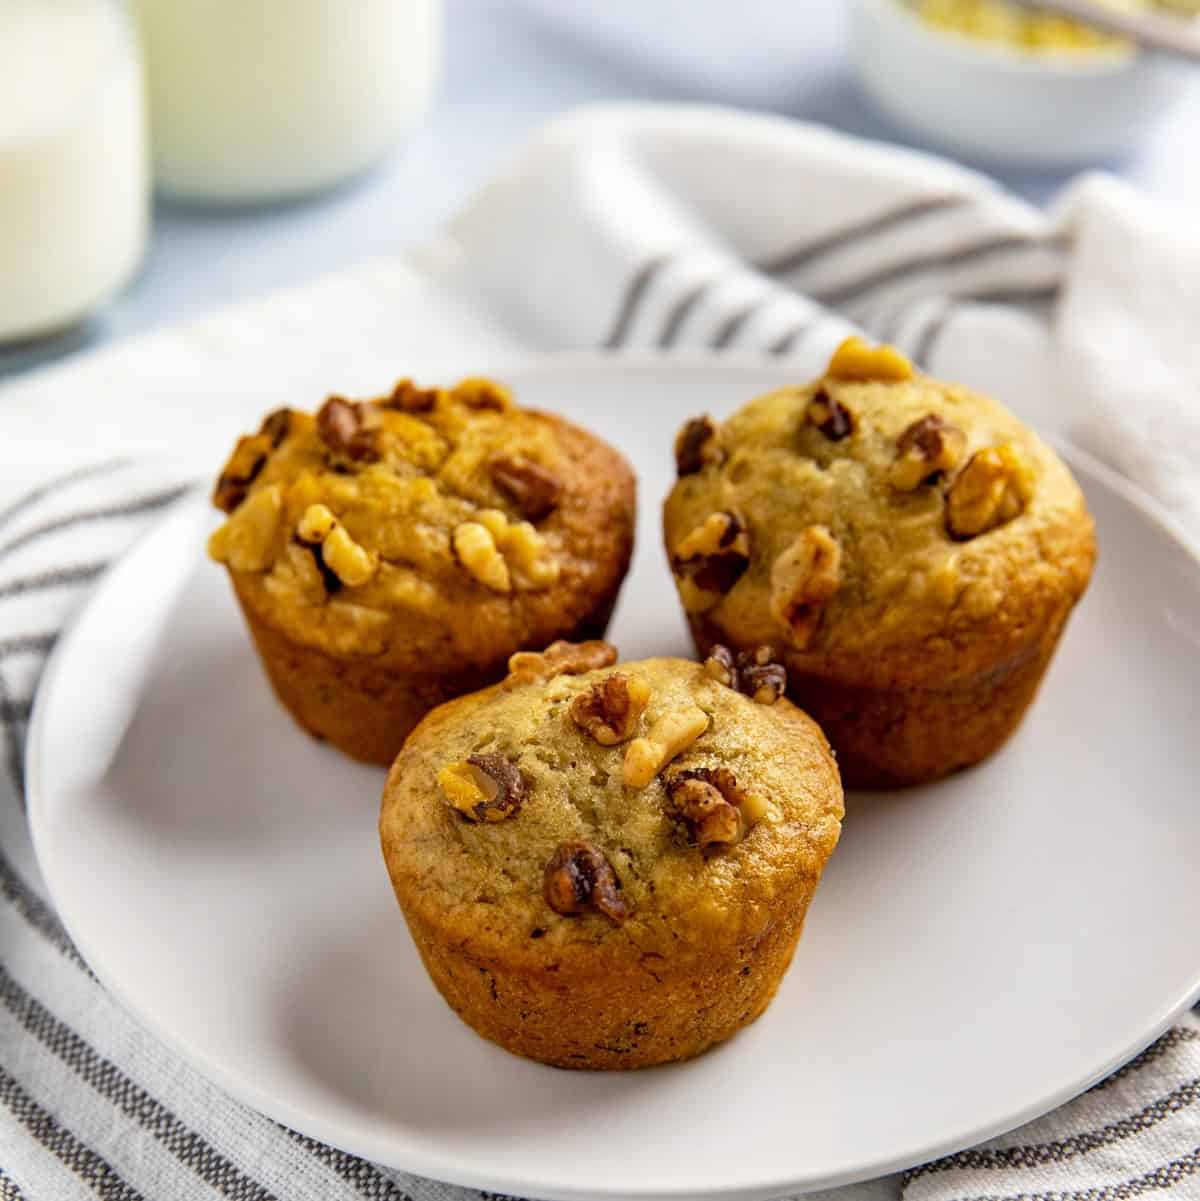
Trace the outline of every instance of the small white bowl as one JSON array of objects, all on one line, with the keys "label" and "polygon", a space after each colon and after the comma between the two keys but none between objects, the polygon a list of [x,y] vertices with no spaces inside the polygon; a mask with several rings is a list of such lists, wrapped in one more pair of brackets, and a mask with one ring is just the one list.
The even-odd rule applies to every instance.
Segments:
[{"label": "small white bowl", "polygon": [[1061,168],[1113,157],[1128,151],[1187,86],[1187,68],[1158,56],[1127,49],[1035,54],[938,30],[928,25],[901,0],[853,0],[853,47],[858,72],[865,90],[898,123],[953,152],[976,159],[1021,166]]}]

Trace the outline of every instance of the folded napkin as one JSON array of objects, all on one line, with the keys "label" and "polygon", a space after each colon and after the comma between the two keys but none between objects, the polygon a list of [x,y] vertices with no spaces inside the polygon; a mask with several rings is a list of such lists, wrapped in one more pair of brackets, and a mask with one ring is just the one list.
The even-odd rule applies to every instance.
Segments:
[{"label": "folded napkin", "polygon": [[[163,334],[93,353],[0,387],[0,1153],[0,1198],[350,1199],[453,1201],[482,1195],[377,1167],[285,1129],[227,1098],[138,1026],[92,978],[49,905],[30,850],[22,809],[22,746],[38,674],[58,631],[104,566],[268,407],[315,402],[326,389],[372,393],[403,372],[432,376],[492,366],[526,349],[699,350],[787,357],[800,378],[819,369],[832,347],[855,326],[897,343],[934,371],[996,393],[1029,420],[1077,439],[1156,496],[1183,527],[1200,536],[1200,346],[1188,327],[1200,305],[1200,246],[1114,179],[1083,179],[1047,215],[1004,193],[983,177],[933,158],[850,140],[815,127],[707,109],[636,107],[593,109],[550,127],[429,246],[403,259],[378,264]],[[1131,1063],[1075,1101],[999,1140],[895,1176],[822,1194],[840,1201],[1117,1201],[1142,1196],[1200,1197],[1200,1021],[1188,1013]],[[186,462],[156,452],[191,450]]]}]

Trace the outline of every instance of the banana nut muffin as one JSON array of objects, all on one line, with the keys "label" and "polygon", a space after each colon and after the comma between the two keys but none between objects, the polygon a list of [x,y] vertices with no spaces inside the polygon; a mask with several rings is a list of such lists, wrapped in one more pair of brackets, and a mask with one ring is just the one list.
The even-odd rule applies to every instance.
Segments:
[{"label": "banana nut muffin", "polygon": [[499,679],[512,652],[542,648],[556,639],[603,634],[629,563],[633,539],[636,482],[625,458],[597,438],[558,416],[520,409],[500,384],[470,378],[451,389],[422,389],[402,380],[389,396],[360,404],[331,396],[315,416],[288,409],[269,414],[257,434],[240,439],[216,486],[213,502],[230,516],[209,541],[209,555],[226,566],[268,676],[279,699],[302,727],[358,759],[387,765],[408,733],[431,707]]},{"label": "banana nut muffin", "polygon": [[612,647],[594,642],[513,657],[512,674],[501,685],[451,702],[429,714],[408,740],[387,781],[380,820],[381,843],[394,889],[428,973],[448,1004],[477,1032],[518,1054],[558,1066],[589,1069],[632,1068],[693,1056],[730,1036],[765,1011],[792,957],[810,900],[839,835],[844,803],[836,766],[819,727],[784,698],[782,668],[763,659],[750,666],[744,696],[722,664],[660,658],[618,665]]},{"label": "banana nut muffin", "polygon": [[790,696],[819,722],[835,748],[847,787],[891,787],[925,781],[979,761],[1004,743],[1033,699],[1070,613],[1088,584],[1095,557],[1094,526],[1076,482],[1054,452],[1002,406],[982,395],[921,375],[898,351],[850,339],[835,352],[824,377],[805,387],[785,388],[752,401],[719,427],[705,416],[686,423],[676,443],[678,479],[664,507],[665,540],[680,597],[701,653],[717,642],[744,650],[764,642],[775,646],[788,671]]}]

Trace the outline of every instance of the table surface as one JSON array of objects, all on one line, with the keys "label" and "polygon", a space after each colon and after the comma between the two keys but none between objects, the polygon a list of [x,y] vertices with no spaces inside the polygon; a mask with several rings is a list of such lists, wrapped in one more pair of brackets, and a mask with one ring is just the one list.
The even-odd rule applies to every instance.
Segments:
[{"label": "table surface", "polygon": [[[277,207],[213,210],[160,201],[144,267],[122,296],[87,324],[55,340],[0,351],[0,376],[21,372],[89,346],[195,316],[205,310],[315,277],[421,242],[543,122],[579,104],[620,99],[723,103],[817,121],[856,134],[919,145],[880,117],[856,88],[848,62],[846,4],[816,0],[781,6],[774,0],[742,0],[736,5],[696,5],[690,0],[585,0],[584,5],[564,5],[558,0],[447,0],[442,79],[429,116],[385,161],[359,178],[314,199]],[[1104,164],[1192,217],[1200,210],[1200,72],[1181,105],[1164,115],[1148,141],[1128,160]],[[995,172],[1012,189],[1041,204],[1070,179],[1066,174]]]}]

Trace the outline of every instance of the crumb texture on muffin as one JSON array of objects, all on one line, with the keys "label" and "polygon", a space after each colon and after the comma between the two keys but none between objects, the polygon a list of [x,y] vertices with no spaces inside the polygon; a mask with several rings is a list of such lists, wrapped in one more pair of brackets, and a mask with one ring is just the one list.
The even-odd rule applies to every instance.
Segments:
[{"label": "crumb texture on muffin", "polygon": [[410,737],[389,775],[380,820],[381,841],[393,885],[428,970],[450,1004],[478,1031],[520,1053],[569,1067],[630,1067],[694,1054],[727,1036],[766,1007],[788,963],[810,898],[838,838],[843,808],[837,769],[822,733],[808,717],[774,691],[757,702],[698,663],[667,658],[592,667],[594,656],[547,676],[523,661],[505,684],[453,701],[430,714]]},{"label": "crumb texture on muffin", "polygon": [[298,646],[337,657],[360,657],[425,673],[492,665],[520,646],[538,646],[607,615],[632,549],[633,476],[620,454],[561,418],[518,408],[505,388],[487,379],[468,379],[449,389],[423,389],[404,379],[388,396],[362,403],[331,396],[315,415],[284,409],[269,415],[257,434],[241,439],[218,481],[213,501],[229,515],[210,540],[210,556],[229,567],[244,606],[262,625]]}]

